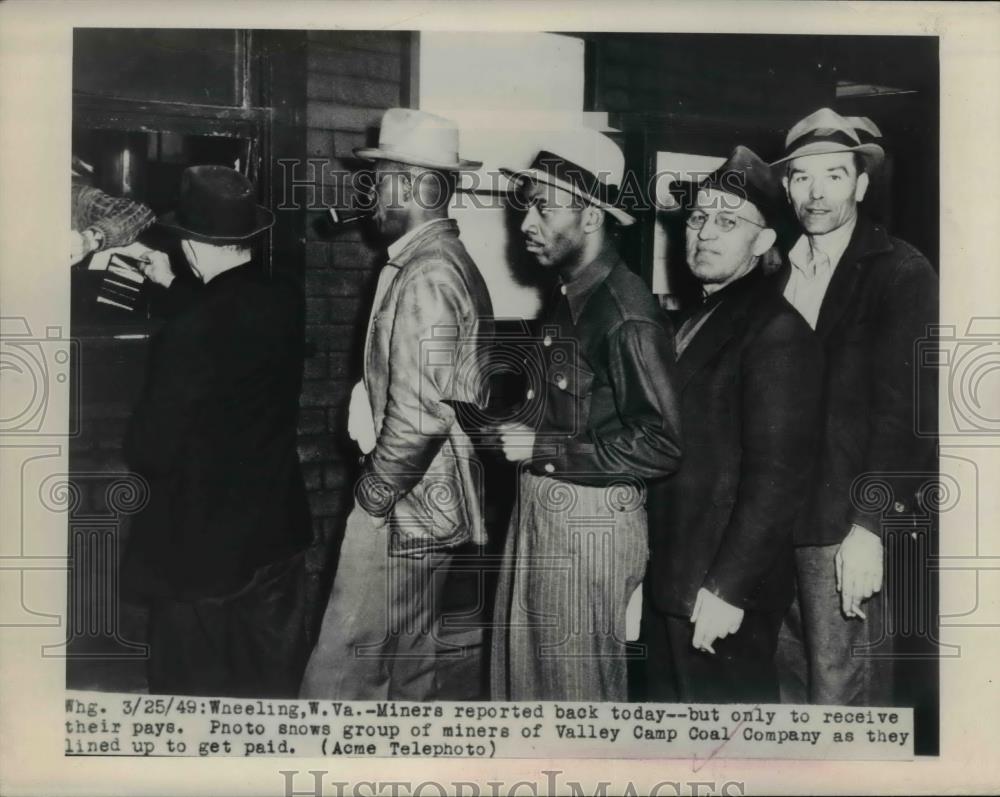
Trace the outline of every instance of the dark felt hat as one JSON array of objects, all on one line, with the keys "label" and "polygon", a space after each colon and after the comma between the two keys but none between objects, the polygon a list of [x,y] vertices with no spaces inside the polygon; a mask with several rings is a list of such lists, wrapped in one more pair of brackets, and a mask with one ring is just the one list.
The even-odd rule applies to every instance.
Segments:
[{"label": "dark felt hat", "polygon": [[735,148],[726,160],[712,173],[700,181],[675,181],[670,188],[670,193],[677,209],[689,210],[693,206],[698,190],[709,189],[727,193],[754,204],[771,227],[775,225],[782,211],[784,200],[782,189],[770,165],[757,156],[752,150],[741,145]]},{"label": "dark felt hat", "polygon": [[217,165],[200,165],[186,168],[182,175],[177,209],[164,215],[158,220],[160,225],[175,232],[180,237],[208,243],[227,244],[246,240],[271,227],[275,221],[272,212],[256,203],[254,186],[248,178],[233,169]]}]

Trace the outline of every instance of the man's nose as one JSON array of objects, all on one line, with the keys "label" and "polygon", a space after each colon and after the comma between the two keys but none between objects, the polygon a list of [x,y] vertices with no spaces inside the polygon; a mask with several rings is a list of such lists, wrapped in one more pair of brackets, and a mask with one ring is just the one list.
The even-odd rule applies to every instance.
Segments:
[{"label": "man's nose", "polygon": [[703,225],[698,231],[698,236],[699,240],[706,240],[715,238],[719,235],[713,219],[707,219]]},{"label": "man's nose", "polygon": [[537,232],[538,225],[537,223],[539,218],[537,209],[534,207],[529,207],[525,214],[524,218],[520,227],[521,233]]},{"label": "man's nose", "polygon": [[809,194],[810,198],[815,199],[822,198],[824,193],[822,183],[818,180],[813,180],[810,186]]}]

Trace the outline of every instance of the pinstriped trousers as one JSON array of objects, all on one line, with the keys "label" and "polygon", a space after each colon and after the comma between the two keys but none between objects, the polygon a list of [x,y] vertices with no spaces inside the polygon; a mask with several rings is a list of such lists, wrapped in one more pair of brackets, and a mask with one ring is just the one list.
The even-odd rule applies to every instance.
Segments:
[{"label": "pinstriped trousers", "polygon": [[641,656],[642,646],[626,642],[625,613],[630,596],[643,579],[648,555],[648,532],[642,484],[629,476],[608,487],[583,486],[523,472],[520,477],[519,497],[512,514],[498,586],[491,665],[491,689],[494,700],[627,701],[627,658]]}]

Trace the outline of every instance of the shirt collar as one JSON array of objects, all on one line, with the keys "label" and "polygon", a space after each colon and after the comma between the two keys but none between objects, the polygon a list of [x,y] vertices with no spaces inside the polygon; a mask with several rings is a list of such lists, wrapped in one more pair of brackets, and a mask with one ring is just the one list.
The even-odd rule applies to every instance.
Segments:
[{"label": "shirt collar", "polygon": [[440,218],[427,221],[410,230],[387,247],[388,259],[394,261],[397,257],[416,236],[429,227],[438,223],[452,221],[448,218]]},{"label": "shirt collar", "polygon": [[576,323],[588,300],[594,291],[607,277],[620,260],[617,256],[609,247],[604,247],[595,259],[586,266],[569,283],[560,283],[560,290],[566,297],[574,324]]},{"label": "shirt collar", "polygon": [[212,263],[202,265],[201,270],[204,275],[202,279],[203,283],[207,285],[216,282],[224,275],[235,272],[248,264],[252,261],[252,255],[247,253],[244,259],[234,262],[226,264],[222,267]]},{"label": "shirt collar", "polygon": [[823,255],[817,259],[823,263],[824,257],[831,271],[838,264],[848,246],[857,223],[857,216],[848,223],[830,232],[820,236],[811,237],[803,234],[789,252],[789,259],[792,265],[807,275],[812,276],[812,269],[818,253]]}]

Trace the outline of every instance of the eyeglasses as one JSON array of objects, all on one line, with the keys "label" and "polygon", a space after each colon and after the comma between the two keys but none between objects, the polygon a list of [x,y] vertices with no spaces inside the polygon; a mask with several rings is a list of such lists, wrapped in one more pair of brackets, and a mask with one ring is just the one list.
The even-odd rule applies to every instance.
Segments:
[{"label": "eyeglasses", "polygon": [[[722,232],[726,233],[730,232],[738,226],[738,222],[742,221],[763,229],[767,226],[741,216],[735,215],[727,215],[717,214],[714,218],[714,223]],[[693,230],[701,230],[708,221],[709,215],[701,211],[696,210],[689,215],[686,221],[686,225]]]}]

